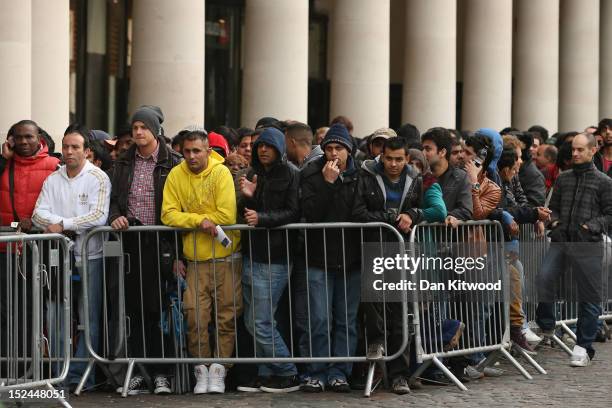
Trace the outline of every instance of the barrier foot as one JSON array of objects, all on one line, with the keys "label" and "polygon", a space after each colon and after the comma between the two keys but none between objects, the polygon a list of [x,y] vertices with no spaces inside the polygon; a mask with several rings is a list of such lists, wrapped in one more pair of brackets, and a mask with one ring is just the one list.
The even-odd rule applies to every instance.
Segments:
[{"label": "barrier foot", "polygon": [[477,369],[480,371],[484,370],[484,368],[488,367],[493,364],[498,360],[499,351],[497,350],[489,353],[485,358],[485,359],[478,364]]},{"label": "barrier foot", "polygon": [[500,351],[505,358],[513,365],[515,366],[515,367],[526,379],[530,380],[534,379],[532,377],[518,362],[505,348],[501,348]]},{"label": "barrier foot", "polygon": [[[63,398],[57,398],[57,401],[63,406],[67,408],[72,408],[70,404]],[[53,391],[57,390],[49,383],[51,382],[47,382],[46,385],[47,389]]]},{"label": "barrier foot", "polygon": [[521,348],[519,347],[515,347],[515,351],[516,350],[526,359],[529,364],[533,367],[541,374],[545,375],[548,373],[535,361],[536,360]]},{"label": "barrier foot", "polygon": [[571,349],[557,336],[555,335],[554,334],[551,338],[558,346],[570,356],[573,354]]},{"label": "barrier foot", "polygon": [[572,336],[573,340],[577,342],[577,335],[568,327],[566,323],[561,322],[559,325],[565,333],[566,332],[571,338]]},{"label": "barrier foot", "polygon": [[463,391],[468,391],[467,387],[460,382],[456,377],[438,358],[434,356],[432,360],[432,361],[439,369],[443,371],[446,376],[452,381],[453,381],[458,388]]},{"label": "barrier foot", "polygon": [[79,396],[83,389],[86,381],[89,376],[94,365],[94,360],[90,360],[83,375],[76,388],[74,394],[77,396]]},{"label": "barrier foot", "polygon": [[124,381],[122,392],[122,397],[125,398],[127,397],[129,383],[131,379],[133,371],[135,365],[135,361],[134,360],[130,360]]},{"label": "barrier foot", "polygon": [[427,360],[422,363],[412,375],[410,378],[411,379],[415,379],[419,378],[422,373],[431,365],[432,361],[431,360]]},{"label": "barrier foot", "polygon": [[370,362],[366,382],[364,393],[364,397],[370,397],[373,390],[372,388],[373,384],[374,373],[376,364],[375,362]]}]

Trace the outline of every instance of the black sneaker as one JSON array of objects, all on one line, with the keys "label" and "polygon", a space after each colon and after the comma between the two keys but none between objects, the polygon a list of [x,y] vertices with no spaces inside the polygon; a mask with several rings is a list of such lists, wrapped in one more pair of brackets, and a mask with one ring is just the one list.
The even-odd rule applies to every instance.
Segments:
[{"label": "black sneaker", "polygon": [[[128,385],[127,395],[131,395],[146,394],[150,393],[145,381],[144,377],[138,375],[131,378],[131,379]],[[116,393],[122,394],[123,390],[123,386],[116,389]]]},{"label": "black sneaker", "polygon": [[315,378],[310,378],[306,379],[305,383],[301,385],[300,390],[306,392],[312,393],[316,393],[324,391],[324,384],[319,380]]},{"label": "black sneaker", "polygon": [[238,386],[236,390],[243,392],[261,392],[261,387],[264,382],[267,381],[267,378],[257,376],[253,380],[246,384]]},{"label": "black sneaker", "polygon": [[287,393],[297,391],[300,389],[300,384],[296,376],[294,375],[292,376],[275,376],[271,377],[265,382],[264,382],[260,388],[261,391],[271,393]]},{"label": "black sneaker", "polygon": [[350,386],[346,380],[344,379],[339,379],[337,378],[332,380],[329,384],[332,391],[340,393],[349,393],[351,390]]},{"label": "black sneaker", "polygon": [[158,395],[163,394],[171,394],[172,392],[170,387],[170,383],[167,377],[162,375],[159,375],[155,377],[154,382],[154,394]]},{"label": "black sneaker", "polygon": [[408,384],[408,380],[404,377],[403,376],[399,376],[393,380],[392,386],[392,390],[394,394],[400,395],[404,395],[410,393],[411,391]]}]

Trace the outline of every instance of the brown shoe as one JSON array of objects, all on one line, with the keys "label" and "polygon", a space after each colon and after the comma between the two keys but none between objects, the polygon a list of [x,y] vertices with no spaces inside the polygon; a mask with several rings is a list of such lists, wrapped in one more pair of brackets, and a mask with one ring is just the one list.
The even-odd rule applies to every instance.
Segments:
[{"label": "brown shoe", "polygon": [[537,353],[531,346],[527,341],[523,333],[522,332],[522,328],[518,326],[511,326],[510,337],[513,344],[518,347],[526,353],[530,355],[537,355]]}]

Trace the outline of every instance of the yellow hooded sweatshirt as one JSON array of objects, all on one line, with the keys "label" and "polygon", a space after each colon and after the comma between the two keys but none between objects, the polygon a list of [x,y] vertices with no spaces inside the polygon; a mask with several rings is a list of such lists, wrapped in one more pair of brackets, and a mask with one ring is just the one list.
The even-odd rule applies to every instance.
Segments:
[{"label": "yellow hooded sweatshirt", "polygon": [[[193,229],[198,228],[203,220],[207,219],[218,225],[231,225],[236,223],[236,217],[237,209],[233,177],[227,167],[223,165],[224,158],[212,150],[208,159],[207,168],[199,174],[192,173],[185,161],[172,169],[167,178],[164,189],[161,219],[165,225],[176,227]],[[226,231],[227,236],[232,240],[232,248],[224,248],[214,237],[202,231],[197,231],[195,235],[196,247],[194,251],[194,232],[183,234],[183,254],[189,261],[202,261],[229,256],[232,251],[236,252],[239,247],[240,231]]]}]

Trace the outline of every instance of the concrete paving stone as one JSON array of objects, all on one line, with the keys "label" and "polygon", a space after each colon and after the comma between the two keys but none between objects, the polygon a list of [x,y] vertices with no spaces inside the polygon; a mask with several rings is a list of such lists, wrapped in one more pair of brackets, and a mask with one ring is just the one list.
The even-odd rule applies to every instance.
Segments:
[{"label": "concrete paving stone", "polygon": [[116,408],[160,407],[183,408],[201,407],[238,408],[315,408],[390,408],[411,406],[420,407],[436,407],[471,408],[481,406],[500,408],[509,407],[534,407],[557,406],[612,408],[611,386],[612,382],[612,342],[595,344],[597,355],[589,368],[572,368],[568,365],[569,357],[558,348],[540,349],[536,360],[549,374],[541,375],[527,365],[526,361],[518,359],[533,377],[532,381],[525,380],[512,365],[503,360],[499,367],[507,371],[502,377],[480,379],[466,384],[468,391],[464,393],[453,386],[428,386],[404,396],[397,396],[385,390],[377,390],[371,398],[364,398],[361,392],[355,391],[349,394],[339,394],[328,392],[317,394],[293,393],[280,395],[264,394],[228,393],[224,395],[174,395],[166,396],[144,395],[122,398],[116,394],[100,392],[88,392],[79,397],[70,396],[69,403],[74,407],[91,408],[95,407]]}]

